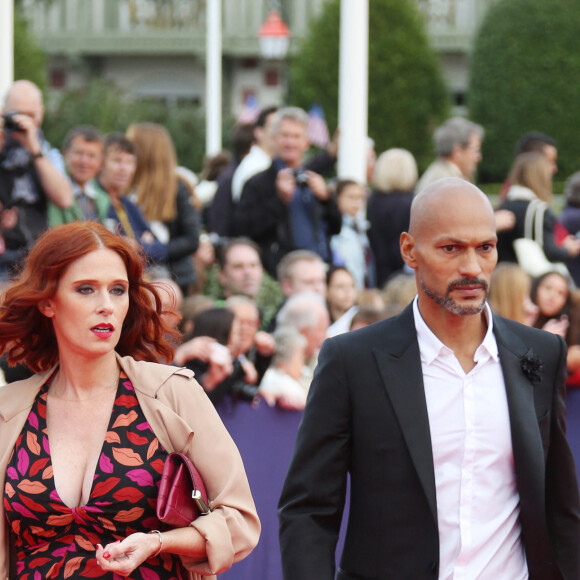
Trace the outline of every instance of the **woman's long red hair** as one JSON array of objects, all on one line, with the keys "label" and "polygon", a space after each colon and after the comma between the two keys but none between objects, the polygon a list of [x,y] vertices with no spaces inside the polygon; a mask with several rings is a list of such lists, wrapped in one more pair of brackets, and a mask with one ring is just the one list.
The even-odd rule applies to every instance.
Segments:
[{"label": "woman's long red hair", "polygon": [[6,292],[0,307],[0,353],[6,353],[9,364],[24,363],[36,372],[50,369],[58,360],[58,347],[51,320],[39,312],[38,305],[54,296],[63,273],[72,263],[89,253],[104,247],[118,254],[126,266],[129,283],[129,306],[118,345],[116,349],[121,356],[129,355],[138,360],[171,361],[177,332],[171,329],[162,316],[162,303],[156,287],[143,279],[144,269],[143,256],[131,246],[127,240],[110,232],[103,226],[95,222],[79,222],[56,227],[45,232],[36,242],[25,262],[22,270],[16,281]]}]

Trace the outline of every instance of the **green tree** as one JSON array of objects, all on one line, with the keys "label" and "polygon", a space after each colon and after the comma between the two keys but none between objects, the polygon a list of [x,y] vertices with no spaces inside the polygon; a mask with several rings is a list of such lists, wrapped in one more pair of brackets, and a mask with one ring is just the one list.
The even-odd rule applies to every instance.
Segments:
[{"label": "green tree", "polygon": [[577,82],[580,72],[580,45],[577,40],[580,27],[580,3],[576,0],[560,0],[556,4],[542,0],[502,0],[490,8],[478,33],[474,45],[470,75],[470,106],[472,118],[484,126],[486,135],[483,145],[483,160],[478,171],[482,180],[499,181],[505,178],[513,159],[514,146],[521,135],[532,130],[545,132],[558,141],[560,176],[564,177],[579,169],[580,143],[574,121],[576,108],[580,100],[580,87]]},{"label": "green tree", "polygon": [[[369,135],[374,139],[379,152],[391,147],[404,147],[412,152],[423,169],[433,157],[432,130],[447,116],[449,109],[449,98],[436,57],[429,45],[422,16],[412,0],[370,0],[369,5]],[[290,91],[291,102],[307,109],[317,101],[323,108],[330,129],[336,127],[338,119],[339,39],[340,19],[340,0],[330,0],[317,20],[312,22],[309,32],[292,63]]]},{"label": "green tree", "polygon": [[45,90],[46,84],[45,55],[41,49],[33,36],[29,31],[27,21],[21,10],[20,2],[15,6],[14,15],[14,77],[16,80],[21,79],[27,79],[37,84],[41,90]]},{"label": "green tree", "polygon": [[[153,122],[164,125],[171,135],[175,145],[179,163],[199,173],[203,163],[205,148],[205,117],[201,108],[190,105],[169,105],[163,100],[132,99],[117,86],[94,77],[83,87],[63,91],[58,100],[51,108],[50,114],[45,116],[44,130],[48,140],[55,146],[60,147],[67,132],[76,125],[89,124],[96,126],[104,133],[115,131],[125,132],[130,123]],[[229,133],[232,123],[231,119],[224,119],[224,142],[227,147]]]}]

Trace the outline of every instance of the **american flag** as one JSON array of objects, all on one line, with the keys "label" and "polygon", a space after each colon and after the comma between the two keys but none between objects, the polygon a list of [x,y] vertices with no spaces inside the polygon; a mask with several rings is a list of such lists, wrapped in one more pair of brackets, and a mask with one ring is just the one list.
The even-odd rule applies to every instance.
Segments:
[{"label": "american flag", "polygon": [[260,112],[260,109],[257,98],[255,93],[249,92],[247,96],[243,107],[237,120],[238,124],[251,124],[255,122]]},{"label": "american flag", "polygon": [[307,130],[309,139],[312,144],[321,148],[325,148],[330,141],[328,128],[326,122],[322,108],[319,104],[314,104],[310,109],[308,113],[308,125]]}]

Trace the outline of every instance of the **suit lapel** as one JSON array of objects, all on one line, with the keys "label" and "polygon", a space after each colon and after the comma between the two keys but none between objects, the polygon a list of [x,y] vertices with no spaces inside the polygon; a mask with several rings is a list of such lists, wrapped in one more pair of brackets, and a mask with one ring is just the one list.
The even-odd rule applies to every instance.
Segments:
[{"label": "suit lapel", "polygon": [[437,521],[436,493],[431,440],[418,343],[416,337],[412,307],[411,304],[393,323],[383,347],[373,349],[381,377],[396,415],[413,463],[425,492],[433,517]]},{"label": "suit lapel", "polygon": [[530,380],[525,376],[521,368],[522,358],[530,352],[530,348],[514,333],[505,324],[501,318],[494,317],[494,328],[505,385],[509,412],[515,468],[520,494],[524,485],[540,500],[544,497],[544,481],[545,471],[543,461],[544,454],[542,441],[538,428],[538,421],[534,401],[534,387]]},{"label": "suit lapel", "polygon": [[[419,350],[416,335],[411,304],[393,323],[382,347],[373,349],[383,383],[395,412],[412,460],[428,500],[433,516],[437,520],[436,494],[432,447]],[[536,412],[534,404],[534,386],[522,371],[521,360],[531,349],[505,325],[501,318],[494,317],[494,328],[505,385],[508,405],[516,475],[520,492],[524,486],[539,500],[544,497],[544,473],[542,441],[538,429]]]}]

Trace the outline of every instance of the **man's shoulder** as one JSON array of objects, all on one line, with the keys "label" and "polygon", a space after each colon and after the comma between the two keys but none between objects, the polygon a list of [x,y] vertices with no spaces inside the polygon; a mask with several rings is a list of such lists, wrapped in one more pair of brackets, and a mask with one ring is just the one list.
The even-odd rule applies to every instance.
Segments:
[{"label": "man's shoulder", "polygon": [[324,343],[328,347],[335,347],[346,353],[351,353],[355,356],[363,350],[367,351],[374,348],[387,351],[398,350],[412,340],[416,340],[416,332],[414,324],[412,302],[401,313],[359,329],[347,332],[328,339]]},{"label": "man's shoulder", "polygon": [[564,341],[561,337],[552,333],[522,324],[513,320],[496,315],[494,315],[494,333],[498,342],[514,352],[519,351],[519,354],[524,354],[531,349],[536,349],[540,348],[545,352],[561,353]]},{"label": "man's shoulder", "polygon": [[257,173],[250,178],[246,183],[244,190],[249,186],[259,187],[267,183],[274,181],[276,176],[278,172],[278,169],[274,163],[272,162],[266,169]]},{"label": "man's shoulder", "polygon": [[419,192],[430,184],[439,179],[446,177],[462,177],[461,172],[457,166],[450,161],[439,157],[432,162],[421,177],[416,188],[417,193]]}]

